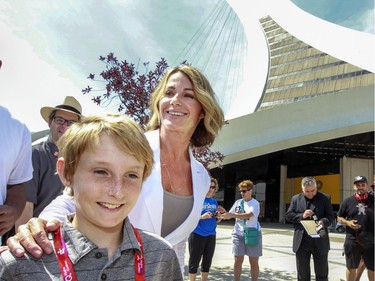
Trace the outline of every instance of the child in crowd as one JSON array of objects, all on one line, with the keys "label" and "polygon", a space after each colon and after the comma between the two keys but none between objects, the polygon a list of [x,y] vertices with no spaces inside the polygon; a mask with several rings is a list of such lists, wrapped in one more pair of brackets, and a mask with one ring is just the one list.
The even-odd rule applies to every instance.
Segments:
[{"label": "child in crowd", "polygon": [[39,259],[27,254],[23,257],[18,258],[9,251],[3,252],[0,257],[0,280],[144,280],[183,280],[176,254],[169,244],[159,236],[134,228],[127,217],[139,197],[143,181],[150,175],[153,163],[153,153],[146,138],[139,127],[130,119],[117,115],[108,115],[103,117],[93,116],[84,118],[81,123],[74,123],[58,141],[59,155],[56,167],[64,186],[72,188],[77,212],[66,217],[63,227],[50,235],[54,242],[54,254],[44,255]]}]

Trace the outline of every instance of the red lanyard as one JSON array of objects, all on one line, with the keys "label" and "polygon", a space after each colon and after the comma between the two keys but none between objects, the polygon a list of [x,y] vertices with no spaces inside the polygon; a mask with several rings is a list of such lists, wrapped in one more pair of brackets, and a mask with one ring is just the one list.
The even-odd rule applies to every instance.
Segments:
[{"label": "red lanyard", "polygon": [[[77,279],[73,267],[72,263],[69,257],[65,242],[61,234],[60,228],[54,232],[54,244],[57,258],[60,270],[64,281],[77,281]],[[134,232],[136,236],[139,246],[141,250],[141,256],[136,252],[134,253],[135,269],[135,281],[145,281],[145,270],[144,257],[144,253],[141,236],[136,229],[132,226]]]},{"label": "red lanyard", "polygon": [[132,226],[134,232],[136,236],[141,252],[141,257],[136,251],[134,255],[135,265],[135,280],[138,281],[144,281],[145,279],[145,272],[144,255],[144,251],[141,237],[137,230]]},{"label": "red lanyard", "polygon": [[55,231],[54,240],[54,244],[57,258],[61,273],[64,281],[76,281],[77,279],[70,259],[66,248],[65,242],[61,234],[60,228]]}]

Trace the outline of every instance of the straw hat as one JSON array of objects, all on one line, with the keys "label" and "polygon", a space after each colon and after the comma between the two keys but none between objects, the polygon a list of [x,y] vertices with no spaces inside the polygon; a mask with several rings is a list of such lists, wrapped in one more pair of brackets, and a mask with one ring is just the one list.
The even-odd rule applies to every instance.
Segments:
[{"label": "straw hat", "polygon": [[41,108],[40,112],[42,117],[48,124],[49,118],[49,117],[53,111],[58,110],[69,112],[78,115],[80,118],[82,115],[82,108],[80,104],[74,97],[70,96],[66,96],[62,104],[58,105],[54,107],[46,106]]}]

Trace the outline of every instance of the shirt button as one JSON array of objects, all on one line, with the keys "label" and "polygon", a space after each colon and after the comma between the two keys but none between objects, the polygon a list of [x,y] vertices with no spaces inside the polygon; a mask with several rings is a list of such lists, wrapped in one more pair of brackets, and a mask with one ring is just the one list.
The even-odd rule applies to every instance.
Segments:
[{"label": "shirt button", "polygon": [[104,272],[101,276],[101,280],[106,280],[107,278],[107,276]]},{"label": "shirt button", "polygon": [[95,254],[96,259],[97,258],[98,259],[102,258],[102,253],[98,252]]}]

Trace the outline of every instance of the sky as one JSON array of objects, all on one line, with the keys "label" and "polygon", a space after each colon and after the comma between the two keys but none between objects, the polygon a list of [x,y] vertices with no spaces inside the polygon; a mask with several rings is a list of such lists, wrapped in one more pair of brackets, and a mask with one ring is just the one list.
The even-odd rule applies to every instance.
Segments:
[{"label": "sky", "polygon": [[[3,63],[0,72],[0,104],[8,108],[13,115],[26,124],[32,132],[48,129],[47,125],[40,115],[40,108],[44,106],[54,106],[62,102],[66,95],[73,95],[82,103],[84,115],[116,112],[115,106],[100,108],[91,101],[92,96],[82,94],[81,90],[92,83],[86,77],[91,73],[99,74],[104,68],[104,64],[99,61],[99,56],[113,52],[122,60],[126,60],[139,66],[142,73],[142,62],[148,62],[152,65],[163,57],[171,64],[180,62],[182,51],[188,46],[203,24],[223,0],[165,0],[161,1],[149,0],[122,0],[100,1],[59,0],[51,1],[42,0],[26,1],[0,0],[0,59]],[[374,0],[291,0],[300,8],[320,18],[342,26],[363,32],[374,34]],[[222,89],[219,79],[214,79],[214,70],[207,75],[225,111],[229,111],[233,97]],[[262,16],[267,6],[266,1],[260,1],[249,13],[249,17],[255,21]],[[247,38],[248,49],[257,48],[258,41],[252,38]],[[201,48],[199,55],[203,57],[213,51],[208,48]],[[249,108],[254,108],[256,101],[249,101]],[[246,54],[248,60],[257,60],[250,55]],[[98,83],[95,89],[99,89],[104,86]],[[239,63],[232,68],[240,67]]]}]

